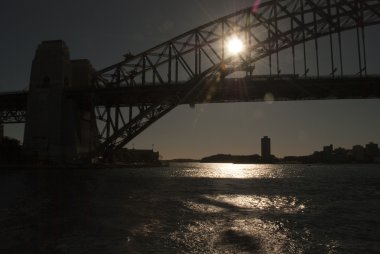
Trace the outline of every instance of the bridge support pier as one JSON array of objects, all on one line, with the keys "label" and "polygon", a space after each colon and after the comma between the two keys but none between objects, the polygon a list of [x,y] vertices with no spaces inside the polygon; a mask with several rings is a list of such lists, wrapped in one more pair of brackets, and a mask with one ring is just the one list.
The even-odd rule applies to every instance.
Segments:
[{"label": "bridge support pier", "polygon": [[45,41],[40,44],[36,52],[32,67],[28,97],[27,108],[28,115],[26,120],[24,140],[24,146],[26,150],[33,159],[40,162],[55,163],[73,163],[78,161],[83,157],[90,153],[96,146],[97,132],[94,109],[91,105],[91,101],[77,101],[66,98],[65,93],[66,89],[77,87],[85,87],[91,85],[91,73],[93,70],[88,60],[77,60],[71,61],[68,48],[63,41]]}]

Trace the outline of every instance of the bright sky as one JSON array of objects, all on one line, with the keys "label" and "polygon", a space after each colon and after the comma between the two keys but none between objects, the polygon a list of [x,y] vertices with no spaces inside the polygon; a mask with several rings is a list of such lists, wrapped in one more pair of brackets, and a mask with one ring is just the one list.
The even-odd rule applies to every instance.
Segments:
[{"label": "bright sky", "polygon": [[[109,0],[110,1],[82,0],[13,0],[0,2],[0,30],[2,35],[0,42],[0,91],[22,90],[28,86],[31,63],[37,46],[42,40],[61,39],[65,40],[70,49],[72,59],[88,58],[98,70],[119,61],[126,52],[138,53],[205,23],[251,5],[256,1],[219,0],[177,1],[179,0],[141,1]],[[327,144],[349,148],[356,144],[365,144],[372,141],[380,144],[380,100],[360,100],[356,101],[327,101],[258,103],[208,104],[196,105],[195,109],[185,106],[179,107],[160,120],[130,143],[128,147],[143,148],[154,148],[159,150],[165,159],[178,158],[198,158],[217,153],[240,154],[252,154],[260,152],[260,138],[265,135],[271,136],[273,153],[278,156],[309,154]],[[19,125],[8,125],[5,130],[7,135],[21,139],[23,132],[23,127]],[[369,46],[380,44],[379,28],[372,28],[368,32],[376,35],[368,41]],[[372,50],[369,54],[372,59],[380,59],[380,50]]]}]

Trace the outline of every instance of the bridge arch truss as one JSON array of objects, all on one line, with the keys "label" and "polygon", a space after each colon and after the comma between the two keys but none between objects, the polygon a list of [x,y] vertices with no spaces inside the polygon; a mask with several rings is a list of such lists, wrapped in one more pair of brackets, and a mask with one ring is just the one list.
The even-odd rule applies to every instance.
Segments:
[{"label": "bridge arch truss", "polygon": [[[247,77],[256,73],[259,64],[266,66],[265,73],[272,78],[281,78],[281,52],[288,52],[287,60],[291,67],[291,75],[307,79],[312,67],[315,77],[329,76],[336,79],[344,76],[343,32],[350,30],[356,45],[357,69],[353,74],[365,78],[368,74],[366,40],[366,27],[380,24],[380,1],[373,0],[269,0],[226,16],[194,29],[137,55],[126,54],[124,60],[97,72],[94,79],[94,86],[100,89],[129,89],[145,87],[176,86],[185,87],[172,94],[163,96],[160,100],[149,103],[109,103],[96,106],[96,114],[99,121],[99,138],[101,144],[95,154],[108,154],[124,146],[153,123],[177,106],[184,103],[188,97],[194,94],[207,84],[220,82],[224,77],[237,72]],[[244,41],[245,50],[237,56],[228,52],[225,45],[233,35]],[[328,54],[330,71],[326,74],[321,71],[321,55]],[[327,50],[320,45],[322,37],[329,46]],[[310,53],[310,45],[314,47]],[[309,55],[313,55],[312,61]]]}]

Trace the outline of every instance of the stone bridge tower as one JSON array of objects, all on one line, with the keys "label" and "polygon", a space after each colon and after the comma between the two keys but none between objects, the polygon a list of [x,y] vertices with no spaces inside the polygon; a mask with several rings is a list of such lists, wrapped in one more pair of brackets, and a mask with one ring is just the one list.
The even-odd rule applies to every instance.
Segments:
[{"label": "stone bridge tower", "polygon": [[91,76],[93,72],[93,68],[88,60],[70,60],[69,50],[64,41],[58,40],[56,41],[45,41],[40,44],[36,52],[32,66],[27,106],[27,119],[25,127],[24,146],[27,152],[35,159],[39,161],[53,163],[71,163],[79,161],[83,158],[95,148],[97,144],[97,129],[94,108],[91,104],[91,100],[84,98],[80,101],[70,98],[67,94],[67,90],[91,86]]}]

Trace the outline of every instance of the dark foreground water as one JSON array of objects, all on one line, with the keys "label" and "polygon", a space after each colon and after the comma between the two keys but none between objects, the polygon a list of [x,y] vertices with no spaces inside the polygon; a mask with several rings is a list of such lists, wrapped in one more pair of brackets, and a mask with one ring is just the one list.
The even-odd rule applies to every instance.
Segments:
[{"label": "dark foreground water", "polygon": [[288,253],[380,253],[380,165],[349,165],[327,166],[285,165],[185,164],[173,164],[167,168],[162,168],[67,171],[0,171],[0,253]]}]

